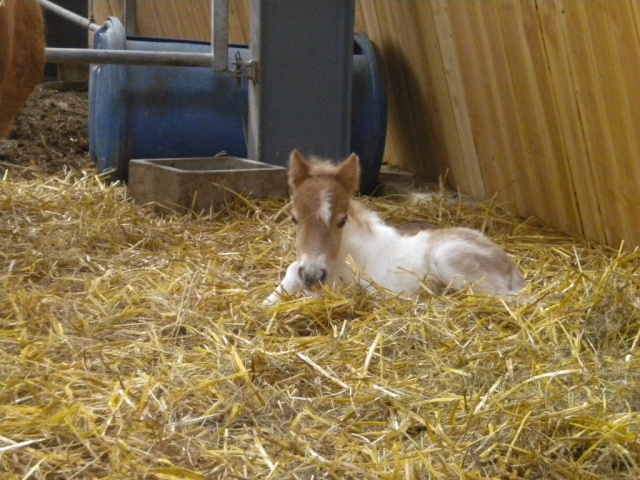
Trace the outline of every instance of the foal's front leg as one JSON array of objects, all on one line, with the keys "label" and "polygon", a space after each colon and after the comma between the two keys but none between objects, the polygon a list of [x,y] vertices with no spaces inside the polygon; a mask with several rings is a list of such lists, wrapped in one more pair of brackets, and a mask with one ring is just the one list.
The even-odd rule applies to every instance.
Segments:
[{"label": "foal's front leg", "polygon": [[283,279],[276,289],[263,303],[263,305],[268,306],[276,304],[280,299],[280,294],[286,293],[287,294],[292,294],[302,289],[303,288],[303,284],[298,274],[299,266],[299,262],[295,260],[287,269]]}]

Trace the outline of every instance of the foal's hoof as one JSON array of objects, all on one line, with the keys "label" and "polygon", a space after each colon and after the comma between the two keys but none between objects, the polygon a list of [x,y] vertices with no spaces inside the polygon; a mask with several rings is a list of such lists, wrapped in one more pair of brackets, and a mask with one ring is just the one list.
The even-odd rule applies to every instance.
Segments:
[{"label": "foal's hoof", "polygon": [[266,298],[261,304],[265,307],[269,307],[275,305],[280,302],[280,297],[278,293],[274,292]]}]

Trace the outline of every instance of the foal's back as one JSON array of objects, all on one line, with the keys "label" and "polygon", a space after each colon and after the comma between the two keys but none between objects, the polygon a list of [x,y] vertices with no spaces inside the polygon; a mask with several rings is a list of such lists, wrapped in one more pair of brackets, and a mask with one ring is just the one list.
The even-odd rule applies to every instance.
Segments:
[{"label": "foal's back", "polygon": [[376,284],[395,293],[412,294],[419,292],[422,284],[426,284],[435,292],[447,289],[459,290],[470,284],[473,292],[482,295],[509,295],[517,293],[524,287],[524,281],[519,271],[506,252],[479,231],[461,227],[438,229],[421,228],[415,225],[397,229],[389,225],[377,214],[369,210],[357,200],[352,200],[349,209],[349,221],[345,230],[344,243],[341,256],[351,256],[362,272]]}]

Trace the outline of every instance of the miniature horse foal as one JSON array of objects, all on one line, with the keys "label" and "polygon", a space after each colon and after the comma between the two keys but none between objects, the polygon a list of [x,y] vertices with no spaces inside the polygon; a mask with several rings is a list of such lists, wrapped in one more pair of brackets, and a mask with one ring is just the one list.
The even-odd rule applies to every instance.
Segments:
[{"label": "miniature horse foal", "polygon": [[293,204],[292,219],[296,229],[297,260],[289,266],[282,282],[264,302],[267,306],[276,303],[282,293],[292,294],[301,289],[309,290],[321,284],[335,285],[353,281],[356,277],[346,261],[349,256],[361,271],[358,276],[361,283],[368,287],[374,284],[395,293],[413,294],[419,291],[423,284],[434,290],[445,288],[461,289],[469,283],[475,293],[483,295],[508,295],[516,293],[524,287],[524,281],[518,270],[505,252],[479,231],[466,228],[451,228],[402,232],[388,225],[375,213],[368,210],[352,196],[359,190],[359,158],[354,154],[338,166],[319,159],[306,159],[295,149],[290,156],[289,181]]}]

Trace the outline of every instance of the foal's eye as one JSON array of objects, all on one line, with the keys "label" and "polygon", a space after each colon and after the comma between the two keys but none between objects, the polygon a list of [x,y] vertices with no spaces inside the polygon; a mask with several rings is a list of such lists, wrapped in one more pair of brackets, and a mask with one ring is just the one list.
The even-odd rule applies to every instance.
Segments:
[{"label": "foal's eye", "polygon": [[297,225],[298,223],[298,221],[296,217],[294,216],[296,215],[292,215],[291,218],[292,221],[294,225]]},{"label": "foal's eye", "polygon": [[342,229],[345,225],[347,221],[347,217],[345,217],[337,224],[338,228]]}]

